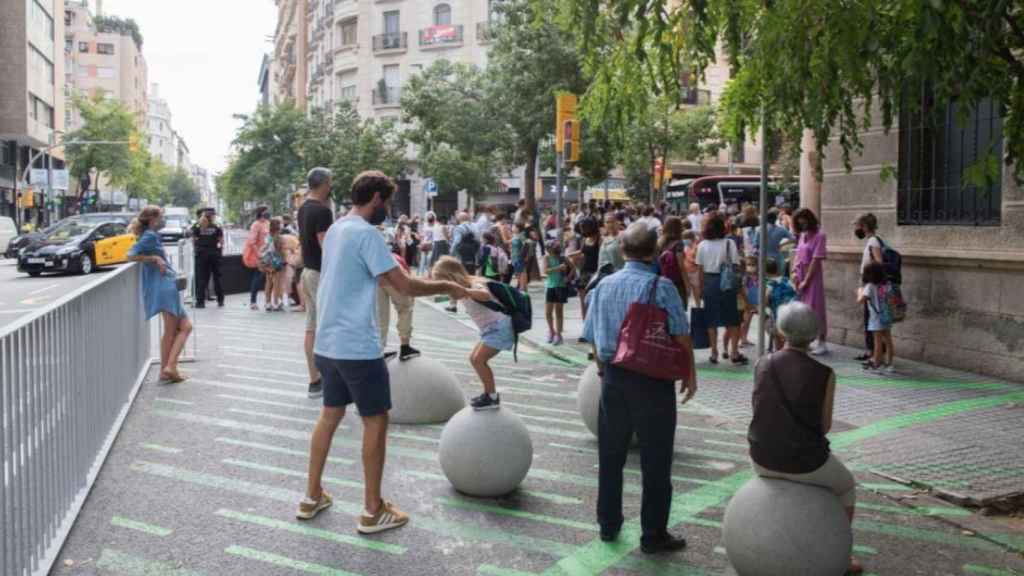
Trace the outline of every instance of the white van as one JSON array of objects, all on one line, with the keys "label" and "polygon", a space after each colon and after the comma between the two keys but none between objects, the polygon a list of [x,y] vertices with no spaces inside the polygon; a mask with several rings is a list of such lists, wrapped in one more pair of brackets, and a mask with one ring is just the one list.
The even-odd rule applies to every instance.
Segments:
[{"label": "white van", "polygon": [[7,252],[9,242],[18,235],[17,229],[15,223],[12,218],[4,216],[0,216],[0,258]]}]

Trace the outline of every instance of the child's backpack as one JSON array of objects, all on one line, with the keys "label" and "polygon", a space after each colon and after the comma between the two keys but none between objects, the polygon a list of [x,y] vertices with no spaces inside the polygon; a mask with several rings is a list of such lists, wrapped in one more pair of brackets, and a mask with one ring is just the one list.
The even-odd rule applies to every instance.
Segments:
[{"label": "child's backpack", "polygon": [[456,248],[457,256],[464,266],[469,267],[475,267],[477,263],[477,256],[481,248],[481,244],[476,234],[468,224],[460,225],[463,230],[462,235]]},{"label": "child's backpack", "polygon": [[532,329],[532,303],[529,296],[516,288],[500,282],[488,281],[487,288],[497,302],[481,303],[486,307],[510,316],[513,329],[515,335],[514,358],[517,362],[518,335]]},{"label": "child's backpack", "polygon": [[491,251],[491,258],[498,273],[502,276],[506,275],[508,273],[510,265],[510,261],[508,256],[502,247],[494,246]]},{"label": "child's backpack", "polygon": [[889,304],[888,297],[892,285],[887,283],[876,286],[877,304],[873,301],[876,299],[868,299],[868,303],[872,310],[878,315],[880,323],[887,326],[893,324],[893,317],[892,310]]},{"label": "child's backpack", "polygon": [[681,242],[677,242],[676,244],[662,252],[658,259],[658,266],[661,276],[665,277],[678,286],[684,283],[683,276],[683,272],[679,265],[678,257],[683,247]]},{"label": "child's backpack", "polygon": [[899,285],[891,283],[887,283],[884,287],[884,301],[889,312],[891,323],[897,323],[904,321],[906,317],[907,305]]},{"label": "child's backpack", "polygon": [[777,317],[779,307],[789,303],[796,299],[797,294],[793,286],[788,280],[783,279],[781,280],[773,280],[769,281],[768,286],[771,291],[769,305],[773,318]]},{"label": "child's backpack", "polygon": [[896,285],[902,285],[901,269],[902,265],[902,258],[901,254],[886,243],[880,238],[878,238],[881,248],[882,265],[885,270],[886,280],[890,283]]}]

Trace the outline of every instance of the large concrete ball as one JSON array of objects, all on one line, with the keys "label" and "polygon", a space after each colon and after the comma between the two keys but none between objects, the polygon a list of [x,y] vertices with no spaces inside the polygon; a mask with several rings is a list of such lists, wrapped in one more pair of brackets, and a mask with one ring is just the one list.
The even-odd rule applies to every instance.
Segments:
[{"label": "large concrete ball", "polygon": [[601,382],[596,365],[592,363],[585,370],[579,381],[577,393],[577,405],[581,418],[587,427],[596,438],[598,434],[598,419],[601,395]]},{"label": "large concrete ball", "polygon": [[733,497],[726,510],[722,530],[728,558],[739,576],[842,576],[848,568],[853,544],[852,532],[844,509],[836,496],[825,488],[783,480],[756,477],[744,485]]},{"label": "large concrete ball", "polygon": [[445,427],[440,438],[439,458],[443,472],[456,490],[469,495],[483,497],[493,497],[505,495],[515,490],[526,476],[532,463],[533,447],[529,432],[518,416],[506,408],[477,411],[467,406],[454,416]]},{"label": "large concrete ball", "polygon": [[399,424],[434,424],[446,422],[466,405],[465,397],[454,375],[439,361],[422,356],[403,361],[396,358],[388,362],[392,404],[389,421]]}]

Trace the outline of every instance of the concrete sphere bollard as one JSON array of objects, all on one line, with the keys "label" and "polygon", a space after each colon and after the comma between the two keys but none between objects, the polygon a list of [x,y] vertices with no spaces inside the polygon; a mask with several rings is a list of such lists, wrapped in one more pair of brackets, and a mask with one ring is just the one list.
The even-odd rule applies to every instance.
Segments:
[{"label": "concrete sphere bollard", "polygon": [[445,427],[440,438],[439,460],[444,474],[458,491],[472,496],[493,497],[505,495],[515,490],[526,476],[532,463],[533,448],[529,433],[520,418],[506,408],[479,411],[467,406],[454,416]]},{"label": "concrete sphere bollard", "polygon": [[439,361],[421,356],[405,361],[395,358],[388,362],[392,404],[389,421],[399,424],[433,424],[446,422],[466,405],[465,397],[454,375]]},{"label": "concrete sphere bollard", "polygon": [[744,485],[733,497],[726,510],[722,530],[728,558],[739,576],[842,576],[848,568],[853,544],[852,531],[844,509],[836,496],[825,488],[783,480],[755,477]]},{"label": "concrete sphere bollard", "polygon": [[[577,393],[577,407],[584,424],[596,438],[598,434],[598,425],[602,385],[600,377],[598,376],[596,364],[591,364],[585,370],[579,381]],[[639,444],[638,436],[634,433],[631,443],[634,447]]]}]

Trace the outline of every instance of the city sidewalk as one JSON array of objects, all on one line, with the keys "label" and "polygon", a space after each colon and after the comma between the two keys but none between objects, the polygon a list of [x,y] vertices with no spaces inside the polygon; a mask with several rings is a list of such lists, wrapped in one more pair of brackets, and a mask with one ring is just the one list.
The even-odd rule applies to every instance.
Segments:
[{"label": "city sidewalk", "polygon": [[[196,311],[197,362],[183,367],[193,378],[177,386],[145,382],[52,573],[195,576],[304,574],[349,575],[486,575],[511,576],[575,574],[734,575],[721,546],[720,522],[730,495],[750,476],[743,433],[749,396],[749,370],[709,369],[702,364],[698,400],[681,408],[676,444],[672,529],[689,539],[686,552],[654,559],[638,551],[639,482],[637,454],[630,457],[625,492],[626,529],[617,545],[600,543],[595,522],[597,442],[578,418],[575,392],[585,358],[583,349],[571,344],[557,350],[572,361],[561,360],[523,341],[517,362],[504,353],[493,361],[505,409],[523,418],[534,445],[534,463],[520,490],[502,499],[469,498],[453,491],[436,459],[441,426],[393,426],[389,442],[384,494],[413,515],[408,527],[371,538],[356,536],[353,523],[361,508],[360,423],[349,417],[338,432],[325,475],[325,485],[335,495],[335,505],[312,522],[296,522],[293,512],[304,491],[309,434],[319,409],[317,401],[306,399],[301,314],[249,312],[242,296],[230,298],[227,308]],[[860,485],[854,549],[872,575],[1024,574],[1024,537],[1009,526],[880,477],[860,465],[855,469]],[[841,456],[852,460],[877,444],[899,451],[909,435],[947,421],[1008,404],[1012,389],[981,389],[975,396],[932,398],[936,385],[924,380],[901,386],[846,375],[840,413],[844,422],[831,437]],[[467,397],[480,389],[466,358],[478,337],[465,316],[443,313],[442,304],[421,300],[415,312],[414,344],[455,373]],[[920,403],[887,399],[905,392],[927,395]],[[1017,473],[1018,460],[999,468],[1004,477]]]}]

